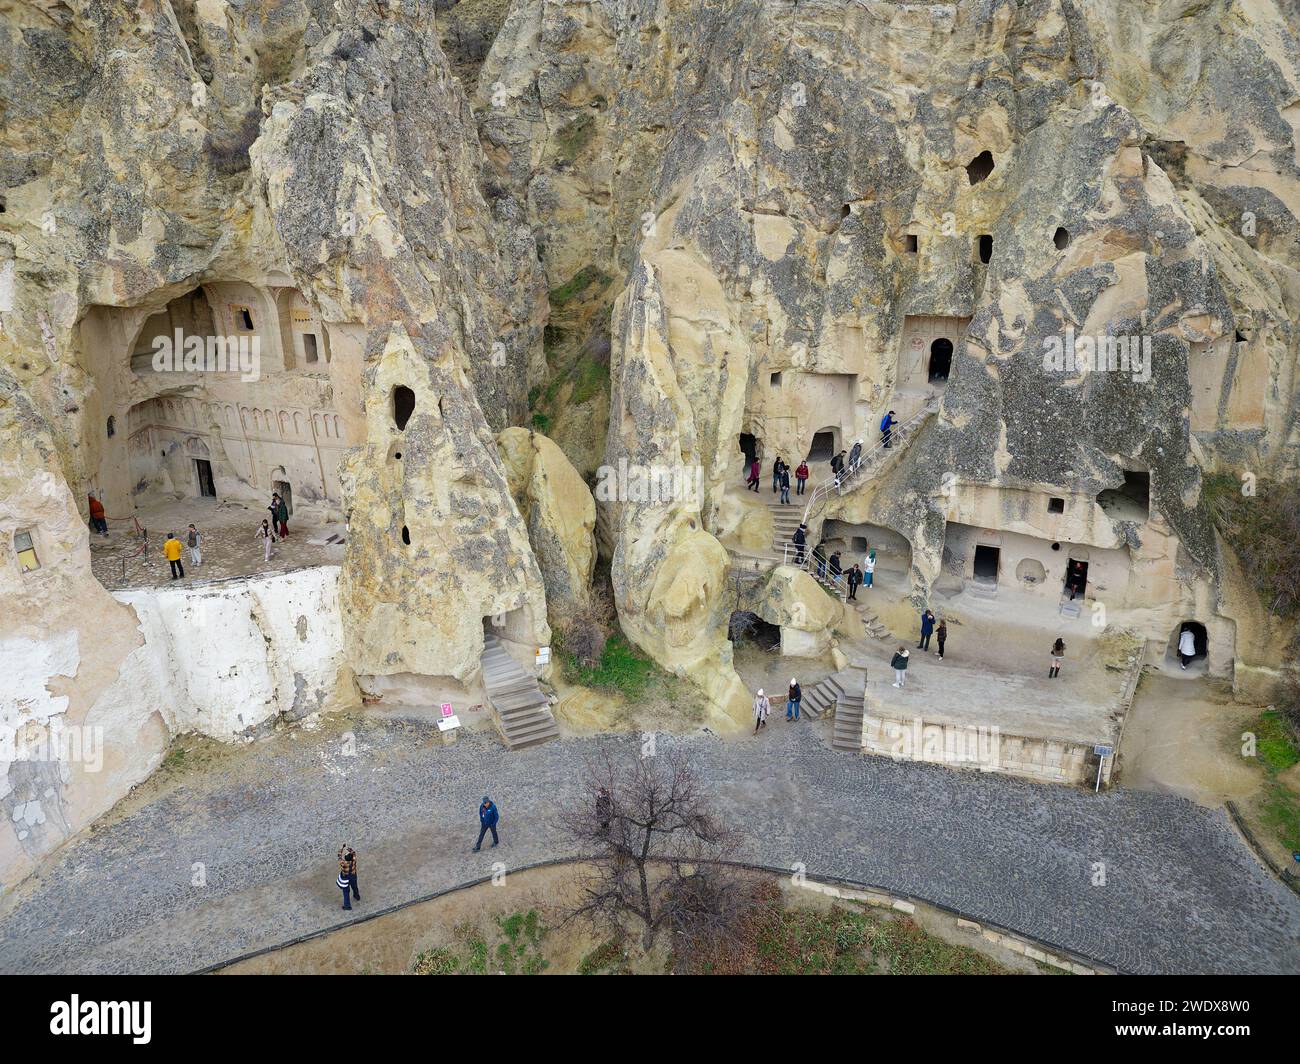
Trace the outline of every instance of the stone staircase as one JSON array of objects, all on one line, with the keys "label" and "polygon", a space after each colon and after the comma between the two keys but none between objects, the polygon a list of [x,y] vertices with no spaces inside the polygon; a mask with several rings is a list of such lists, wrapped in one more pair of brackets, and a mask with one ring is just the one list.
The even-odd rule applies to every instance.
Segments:
[{"label": "stone staircase", "polygon": [[[893,640],[892,634],[883,624],[869,606],[855,599],[849,604],[854,608],[862,623],[865,634],[871,638],[879,640]],[[863,593],[860,586],[859,594]]]},{"label": "stone staircase", "polygon": [[517,749],[539,744],[558,736],[558,728],[551,712],[548,698],[542,691],[536,679],[508,654],[495,634],[485,633],[485,644],[481,661],[487,700],[495,714],[504,741],[508,749]]},{"label": "stone staircase", "polygon": [[817,720],[829,711],[834,716],[832,746],[836,749],[856,751],[861,750],[864,707],[863,698],[866,677],[865,666],[851,665],[845,669],[831,675],[806,690],[801,705],[801,713]]}]

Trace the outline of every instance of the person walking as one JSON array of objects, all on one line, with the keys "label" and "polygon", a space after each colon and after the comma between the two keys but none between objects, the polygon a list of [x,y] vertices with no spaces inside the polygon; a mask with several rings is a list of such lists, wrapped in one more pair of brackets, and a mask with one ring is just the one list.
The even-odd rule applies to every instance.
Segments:
[{"label": "person walking", "polygon": [[773,466],[773,478],[772,490],[775,494],[780,488],[781,474],[785,464],[779,455],[775,459]]},{"label": "person walking", "polygon": [[171,579],[174,580],[185,577],[182,561],[182,544],[176,537],[174,532],[169,532],[167,540],[163,543],[163,553],[170,566]]},{"label": "person walking", "polygon": [[838,481],[840,475],[844,467],[846,452],[842,449],[830,461],[831,468],[834,478]]},{"label": "person walking", "polygon": [[892,431],[897,422],[894,417],[895,411],[891,410],[881,419],[880,428],[883,448],[887,448],[891,447]]},{"label": "person walking", "polygon": [[751,463],[747,483],[747,490],[752,490],[757,493],[759,489],[761,466],[758,458],[754,457]]},{"label": "person walking", "polygon": [[870,550],[864,559],[863,566],[863,581],[864,585],[867,589],[871,589],[873,585],[874,571],[876,564],[876,551]]},{"label": "person walking", "polygon": [[780,500],[782,504],[790,504],[790,471],[787,464],[783,464],[780,479]]},{"label": "person walking", "polygon": [[195,525],[192,522],[188,527],[186,535],[186,542],[188,554],[191,562],[195,567],[201,566],[201,547],[202,539],[201,534],[197,532]]},{"label": "person walking", "polygon": [[1059,636],[1053,644],[1051,651],[1051,665],[1049,669],[1049,678],[1059,678],[1061,663],[1067,647]]},{"label": "person walking", "polygon": [[345,901],[347,901],[349,890],[353,899],[359,902],[360,898],[358,883],[357,858],[355,850],[345,843],[338,852],[341,872],[345,872],[349,889],[344,889]]},{"label": "person walking", "polygon": [[941,619],[938,624],[935,634],[937,642],[939,660],[944,660],[944,649],[947,636],[947,630],[946,619]]},{"label": "person walking", "polygon": [[794,563],[797,566],[801,566],[804,560],[805,552],[807,528],[806,523],[801,523],[798,527],[792,538],[792,542],[796,548],[796,555]]},{"label": "person walking", "polygon": [[1083,563],[1077,560],[1071,560],[1068,566],[1066,584],[1070,600],[1074,600],[1077,594],[1081,594],[1086,586],[1086,578]]},{"label": "person walking", "polygon": [[92,493],[89,497],[89,512],[92,530],[105,537],[109,534],[103,503]]},{"label": "person walking", "polygon": [[762,728],[766,726],[767,718],[770,712],[770,701],[762,689],[759,689],[754,701],[755,735]]},{"label": "person walking", "polygon": [[848,589],[848,593],[846,601],[856,601],[856,589],[862,584],[863,575],[859,566],[855,563],[848,571],[846,575]]},{"label": "person walking", "polygon": [[848,468],[850,472],[856,472],[857,468],[860,463],[863,447],[862,439],[857,439],[850,452],[848,462]]},{"label": "person walking", "polygon": [[601,833],[608,833],[612,819],[613,811],[612,799],[607,788],[602,786],[599,789],[595,804],[596,815],[600,825]]},{"label": "person walking", "polygon": [[928,652],[930,640],[934,629],[936,618],[932,611],[928,608],[922,613],[920,622],[921,632],[920,640],[917,647]]},{"label": "person walking", "polygon": [[352,910],[350,894],[352,885],[350,867],[350,862],[343,848],[338,853],[338,872],[336,884],[342,891],[342,910]]},{"label": "person walking", "polygon": [[271,528],[267,519],[263,519],[262,524],[255,535],[262,540],[264,547],[264,561],[270,561],[272,553],[272,544],[276,543],[276,538],[273,529]]},{"label": "person walking", "polygon": [[838,579],[841,573],[841,558],[837,549],[830,557],[829,562],[829,566],[830,576],[833,581]]},{"label": "person walking", "polygon": [[1193,632],[1190,628],[1184,628],[1179,636],[1178,649],[1181,660],[1181,669],[1185,671],[1189,663],[1196,656],[1195,638]]},{"label": "person walking", "polygon": [[801,687],[796,678],[791,678],[788,693],[786,712],[786,720],[798,722],[799,718],[802,695]]},{"label": "person walking", "polygon": [[819,579],[824,579],[826,572],[826,558],[823,545],[819,543],[813,550],[813,555],[817,568],[817,575]]},{"label": "person walking", "polygon": [[478,810],[480,819],[480,831],[477,842],[473,848],[473,852],[479,852],[484,838],[489,830],[493,837],[492,847],[497,846],[499,841],[497,826],[499,819],[499,812],[497,808],[488,796],[484,796]]},{"label": "person walking", "polygon": [[802,496],[805,492],[806,483],[809,477],[809,469],[806,460],[800,462],[796,470],[796,477],[797,485],[796,494]]},{"label": "person walking", "polygon": [[896,688],[901,688],[905,686],[906,669],[908,665],[909,652],[901,643],[890,662],[895,674],[895,682],[891,685]]},{"label": "person walking", "polygon": [[278,493],[273,493],[272,508],[279,538],[287,538],[289,531],[287,526],[288,512],[287,504]]}]

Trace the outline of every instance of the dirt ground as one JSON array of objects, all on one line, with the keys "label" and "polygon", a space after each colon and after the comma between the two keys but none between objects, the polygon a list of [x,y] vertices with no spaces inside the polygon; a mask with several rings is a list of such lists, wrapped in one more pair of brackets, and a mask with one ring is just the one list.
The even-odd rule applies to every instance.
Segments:
[{"label": "dirt ground", "polygon": [[[503,938],[496,919],[536,908],[548,930],[540,950],[547,963],[546,974],[576,974],[582,959],[603,943],[608,936],[580,923],[560,928],[562,909],[575,895],[575,865],[558,865],[504,875],[498,881],[465,888],[338,931],[226,967],[218,974],[400,974],[409,973],[421,953],[438,947],[463,952],[469,932],[478,932],[492,948]],[[943,941],[973,948],[1013,972],[1041,974],[1040,968],[1028,959],[957,928],[955,918],[920,905],[912,918],[927,932]],[[826,911],[834,905],[849,907],[855,905],[794,885],[787,876],[779,881],[786,906]],[[663,974],[669,957],[661,941],[648,956],[633,944],[624,961],[632,974]],[[880,910],[870,910],[886,920],[898,917]]]},{"label": "dirt ground", "polygon": [[147,532],[147,545],[141,554],[142,537],[128,515],[109,514],[109,537],[90,534],[93,573],[110,590],[132,587],[164,586],[171,582],[169,566],[162,553],[162,545],[170,531],[183,540],[188,523],[194,523],[202,536],[202,565],[192,566],[187,552],[183,556],[185,576],[179,583],[190,586],[226,579],[282,572],[343,562],[345,528],[305,505],[296,507],[288,522],[290,536],[273,546],[270,562],[264,560],[262,542],[254,535],[267,511],[255,503],[215,498],[186,498],[175,501],[155,502],[135,510],[135,519]]}]

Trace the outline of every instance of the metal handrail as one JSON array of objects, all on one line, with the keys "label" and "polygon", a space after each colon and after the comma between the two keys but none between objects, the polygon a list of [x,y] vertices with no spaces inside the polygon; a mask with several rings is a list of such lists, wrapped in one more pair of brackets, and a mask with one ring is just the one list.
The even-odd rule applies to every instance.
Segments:
[{"label": "metal handrail", "polygon": [[[806,544],[802,545],[803,558],[799,560],[800,545],[787,543],[783,545],[783,564],[810,572],[813,559],[813,553],[817,548],[808,548]],[[828,589],[842,599],[846,596],[845,588],[847,584],[847,572],[842,569],[837,575],[831,572],[829,566],[828,557],[825,575],[813,577],[825,586],[829,583]]]},{"label": "metal handrail", "polygon": [[[803,517],[803,523],[806,525],[815,505],[833,491],[838,494],[842,494],[845,486],[865,465],[886,448],[882,440],[868,451],[864,451],[853,465],[842,469],[838,475],[815,488],[809,497]],[[917,422],[937,409],[937,397],[932,397],[917,411],[905,421],[897,425],[891,430],[891,434],[901,438],[902,434]]]}]

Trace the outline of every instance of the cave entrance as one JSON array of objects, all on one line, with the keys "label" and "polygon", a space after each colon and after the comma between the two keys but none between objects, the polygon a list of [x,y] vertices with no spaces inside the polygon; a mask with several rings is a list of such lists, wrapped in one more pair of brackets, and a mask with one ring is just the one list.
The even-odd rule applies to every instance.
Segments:
[{"label": "cave entrance", "polygon": [[1120,487],[1106,489],[1098,494],[1096,501],[1113,520],[1146,521],[1150,515],[1150,474],[1145,471],[1123,470],[1123,483]]},{"label": "cave entrance", "polygon": [[739,438],[739,447],[744,456],[746,466],[749,466],[758,457],[758,444],[755,436],[749,433],[740,433]]},{"label": "cave entrance", "polygon": [[1208,633],[1204,624],[1194,621],[1183,621],[1174,630],[1169,641],[1168,654],[1171,659],[1177,659],[1182,665],[1182,648],[1183,632],[1190,632],[1192,636],[1192,652],[1187,659],[1186,664],[1199,660],[1204,661],[1208,654]]},{"label": "cave entrance", "polygon": [[828,461],[837,451],[837,431],[831,428],[826,428],[815,433],[810,449],[805,460],[811,462],[818,461]]},{"label": "cave entrance", "polygon": [[292,489],[289,481],[281,479],[273,479],[272,484],[273,492],[279,495],[282,500],[285,504],[288,514],[293,516],[293,508]]},{"label": "cave entrance", "polygon": [[751,611],[738,611],[731,613],[729,625],[728,638],[733,644],[750,643],[764,651],[775,651],[780,649],[781,639],[781,631],[779,626],[769,623]]},{"label": "cave entrance", "polygon": [[1082,598],[1086,591],[1089,562],[1072,557],[1068,560],[1064,585],[1065,592],[1072,601],[1077,597]]},{"label": "cave entrance", "polygon": [[928,368],[928,381],[933,384],[946,382],[950,374],[953,351],[953,342],[943,336],[934,340],[930,348],[930,354]]},{"label": "cave entrance", "polygon": [[215,497],[216,493],[211,464],[210,460],[194,458],[195,472],[200,497]]},{"label": "cave entrance", "polygon": [[986,545],[976,545],[973,562],[973,577],[980,582],[997,585],[1000,562],[1000,548]]}]

